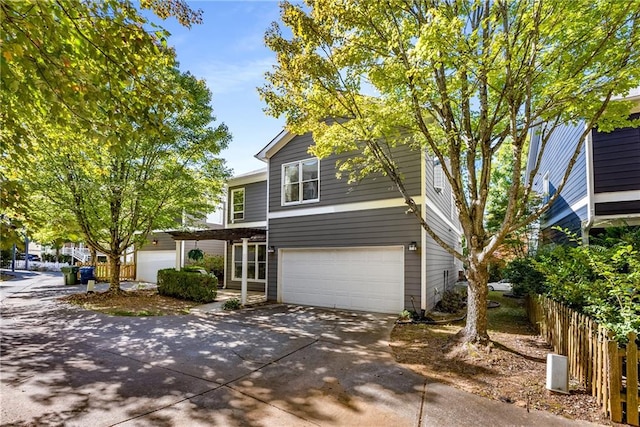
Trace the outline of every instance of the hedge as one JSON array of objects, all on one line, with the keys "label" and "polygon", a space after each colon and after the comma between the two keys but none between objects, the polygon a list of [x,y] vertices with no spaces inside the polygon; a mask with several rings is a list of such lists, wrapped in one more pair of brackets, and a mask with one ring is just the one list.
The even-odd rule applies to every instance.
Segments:
[{"label": "hedge", "polygon": [[177,298],[202,303],[207,303],[212,302],[216,299],[218,279],[213,275],[185,271],[178,271],[174,269],[164,269],[158,271],[157,282],[158,290],[158,294]]}]

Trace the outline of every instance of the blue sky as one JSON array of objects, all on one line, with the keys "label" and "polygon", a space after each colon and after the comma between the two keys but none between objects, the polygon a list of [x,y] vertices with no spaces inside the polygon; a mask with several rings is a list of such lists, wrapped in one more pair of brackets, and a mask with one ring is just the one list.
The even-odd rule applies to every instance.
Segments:
[{"label": "blue sky", "polygon": [[275,61],[275,55],[264,44],[264,34],[272,22],[279,20],[278,1],[188,1],[192,9],[202,9],[204,22],[189,29],[181,26],[172,18],[162,22],[156,17],[151,19],[170,32],[169,44],[175,47],[181,71],[189,71],[197,77],[205,79],[213,95],[213,107],[217,122],[225,122],[234,138],[222,155],[236,175],[264,167],[264,163],[253,157],[280,132],[284,125],[284,120],[270,117],[263,112],[264,104],[260,99],[256,89],[264,84],[264,73],[270,70]]}]

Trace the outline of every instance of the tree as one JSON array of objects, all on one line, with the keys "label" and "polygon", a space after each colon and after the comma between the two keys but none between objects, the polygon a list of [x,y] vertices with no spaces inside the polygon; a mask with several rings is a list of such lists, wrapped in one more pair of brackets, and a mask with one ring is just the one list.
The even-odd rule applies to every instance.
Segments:
[{"label": "tree", "polygon": [[[0,26],[2,37],[2,51],[0,57],[0,145],[3,155],[0,161],[0,201],[4,212],[16,224],[25,220],[25,193],[23,171],[31,167],[27,160],[29,152],[41,149],[39,139],[31,137],[39,131],[32,126],[40,121],[65,127],[76,126],[109,128],[110,123],[96,120],[95,109],[98,102],[110,102],[110,109],[138,117],[146,111],[146,107],[171,95],[162,86],[154,87],[143,79],[145,69],[173,67],[175,60],[174,52],[166,45],[167,32],[149,23],[129,0],[84,1],[80,0],[30,1],[14,1],[0,0]],[[201,11],[192,11],[183,0],[142,0],[140,5],[155,12],[162,19],[173,15],[185,26],[201,22]]]},{"label": "tree", "polygon": [[[536,169],[527,177],[522,167],[530,132],[542,132],[542,150],[553,130],[563,124],[585,120],[584,136],[596,125],[605,130],[627,123],[629,104],[609,102],[615,94],[624,94],[640,80],[640,9],[637,1],[547,0],[442,0],[408,1],[321,0],[308,2],[306,7],[283,2],[280,17],[289,30],[285,35],[275,22],[266,35],[266,43],[277,54],[277,63],[260,92],[272,116],[285,116],[289,130],[295,133],[313,132],[315,144],[311,151],[321,158],[336,152],[354,152],[351,162],[341,165],[356,174],[378,171],[392,179],[409,207],[427,233],[447,251],[466,263],[469,282],[467,323],[464,332],[466,342],[488,342],[486,300],[489,258],[509,234],[537,218],[559,195],[580,150],[580,144],[570,148],[575,153],[558,191],[548,202],[528,214]],[[427,151],[438,159],[453,190],[467,249],[465,256],[455,251],[422,219],[418,207],[405,191],[400,168],[389,154],[385,145],[407,144]],[[486,229],[485,219],[495,158],[500,149],[508,150],[512,164],[508,201],[501,223],[492,233]]]},{"label": "tree", "polygon": [[83,234],[72,211],[59,209],[51,200],[38,192],[27,197],[28,223],[28,230],[34,230],[30,235],[30,239],[51,247],[56,250],[55,259],[59,263],[60,255],[60,251],[66,242],[81,242],[83,239]]},{"label": "tree", "polygon": [[[32,137],[40,139],[38,144],[42,149],[29,156],[33,166],[29,175],[30,191],[36,196],[50,199],[59,211],[72,213],[87,243],[92,249],[105,253],[109,259],[111,275],[109,292],[118,293],[121,258],[129,246],[143,244],[150,230],[175,227],[183,216],[202,217],[212,210],[221,194],[224,179],[228,174],[223,161],[217,156],[231,138],[223,123],[214,128],[209,125],[214,119],[210,105],[211,95],[204,82],[188,74],[181,74],[177,69],[161,70],[150,69],[144,77],[147,81],[168,91],[162,99],[148,107],[148,111],[139,118],[124,115],[112,116],[112,112],[106,109],[102,115],[95,118],[95,123],[107,122],[112,127],[84,127],[79,123],[67,129],[41,122],[37,127],[41,133]],[[163,121],[149,120],[150,117],[164,117]]]}]

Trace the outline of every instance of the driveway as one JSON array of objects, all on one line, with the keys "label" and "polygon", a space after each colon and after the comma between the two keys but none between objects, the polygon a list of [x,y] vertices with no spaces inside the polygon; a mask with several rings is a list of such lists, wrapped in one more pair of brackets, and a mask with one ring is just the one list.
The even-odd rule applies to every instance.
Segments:
[{"label": "driveway", "polygon": [[275,305],[229,313],[212,312],[195,315],[140,318],[107,316],[57,302],[56,298],[65,293],[82,291],[80,286],[63,286],[61,274],[38,273],[10,282],[2,282],[1,357],[1,425],[134,426],[202,426],[223,425],[279,426],[334,425],[383,426],[582,425],[542,412],[528,412],[512,405],[485,399],[439,384],[427,383],[424,378],[395,363],[389,352],[387,341],[395,316],[325,310],[295,306]]}]

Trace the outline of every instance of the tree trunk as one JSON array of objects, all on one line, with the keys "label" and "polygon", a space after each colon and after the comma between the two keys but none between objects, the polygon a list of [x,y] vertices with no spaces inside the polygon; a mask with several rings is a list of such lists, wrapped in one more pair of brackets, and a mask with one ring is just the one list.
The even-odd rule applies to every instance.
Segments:
[{"label": "tree trunk", "polygon": [[487,331],[487,305],[488,289],[487,285],[489,276],[488,264],[480,263],[472,257],[470,257],[467,275],[468,283],[467,314],[467,318],[464,333],[464,341],[473,343],[486,344],[490,341]]},{"label": "tree trunk", "polygon": [[109,254],[110,280],[110,284],[108,292],[112,294],[116,294],[120,293],[120,274],[121,262],[119,254],[115,256]]},{"label": "tree trunk", "polygon": [[95,269],[97,262],[97,251],[92,247],[90,247],[90,265],[94,267]]}]

